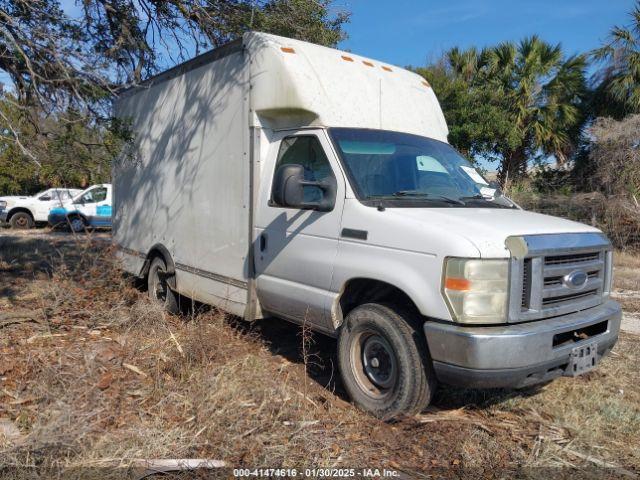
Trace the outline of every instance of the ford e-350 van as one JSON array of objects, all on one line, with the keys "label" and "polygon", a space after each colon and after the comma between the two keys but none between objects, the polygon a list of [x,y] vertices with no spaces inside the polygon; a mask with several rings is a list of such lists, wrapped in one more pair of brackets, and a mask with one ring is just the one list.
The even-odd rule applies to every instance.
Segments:
[{"label": "ford e-350 van", "polygon": [[134,140],[114,169],[114,238],[127,271],[147,279],[150,297],[176,312],[181,294],[250,320],[279,316],[337,337],[339,366],[345,387],[357,405],[384,419],[421,410],[429,403],[438,382],[474,387],[522,387],[564,375],[573,376],[592,370],[617,341],[621,315],[620,306],[609,298],[612,278],[612,251],[608,239],[596,228],[566,220],[524,211],[496,191],[447,141],[448,128],[433,90],[420,76],[392,65],[316,45],[260,33],[249,33],[239,40],[187,62],[119,95],[115,113],[132,124]]}]

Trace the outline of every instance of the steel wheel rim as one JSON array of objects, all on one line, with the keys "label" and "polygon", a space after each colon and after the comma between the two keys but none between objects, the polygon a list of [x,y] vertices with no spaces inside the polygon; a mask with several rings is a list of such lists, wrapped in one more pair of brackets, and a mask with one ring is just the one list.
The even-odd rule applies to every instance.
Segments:
[{"label": "steel wheel rim", "polygon": [[84,222],[79,218],[75,218],[71,220],[71,226],[74,231],[77,232],[82,230],[84,226]]},{"label": "steel wheel rim", "polygon": [[27,217],[23,216],[18,216],[15,223],[18,228],[26,228],[28,225],[28,221]]},{"label": "steel wheel rim", "polygon": [[356,335],[352,343],[350,355],[352,371],[359,387],[368,395],[376,399],[383,399],[391,395],[397,383],[398,377],[398,363],[393,349],[387,340],[377,332],[371,330],[367,330]]},{"label": "steel wheel rim", "polygon": [[161,272],[164,273],[164,270],[159,267],[156,270],[154,278],[153,287],[154,298],[163,304],[166,300],[167,296],[167,287],[166,283],[161,278]]}]

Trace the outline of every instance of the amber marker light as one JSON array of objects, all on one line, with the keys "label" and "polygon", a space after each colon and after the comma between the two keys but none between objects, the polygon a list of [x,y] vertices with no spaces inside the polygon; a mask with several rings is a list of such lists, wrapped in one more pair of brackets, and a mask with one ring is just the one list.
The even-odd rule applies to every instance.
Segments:
[{"label": "amber marker light", "polygon": [[295,50],[293,48],[289,47],[281,47],[281,51],[287,53],[295,53]]},{"label": "amber marker light", "polygon": [[340,57],[345,61],[352,62],[354,61],[352,57],[347,56],[344,55]]},{"label": "amber marker light", "polygon": [[386,71],[390,72],[394,71],[391,68],[386,66],[382,66],[382,69]]},{"label": "amber marker light", "polygon": [[366,61],[363,61],[362,63],[367,66],[370,67],[374,67],[374,64],[370,62]]},{"label": "amber marker light", "polygon": [[470,290],[471,286],[471,282],[469,280],[461,278],[446,278],[445,283],[445,288],[449,290],[462,291],[466,291]]}]

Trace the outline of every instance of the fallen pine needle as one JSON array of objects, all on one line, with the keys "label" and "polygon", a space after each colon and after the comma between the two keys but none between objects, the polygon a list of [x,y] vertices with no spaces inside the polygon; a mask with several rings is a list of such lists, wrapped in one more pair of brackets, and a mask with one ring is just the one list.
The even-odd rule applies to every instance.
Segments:
[{"label": "fallen pine needle", "polygon": [[182,357],[184,357],[184,352],[180,344],[176,338],[173,332],[170,331],[170,336],[173,341],[175,344],[177,349]]},{"label": "fallen pine needle", "polygon": [[563,451],[571,455],[589,462],[600,467],[611,469],[624,476],[631,478],[638,478],[638,475],[631,471],[625,469],[616,464],[605,461],[597,458],[590,455],[581,453],[574,450],[564,448]]},{"label": "fallen pine needle", "polygon": [[145,373],[137,367],[133,365],[127,363],[123,363],[122,366],[135,373],[145,378],[147,377],[147,374]]}]

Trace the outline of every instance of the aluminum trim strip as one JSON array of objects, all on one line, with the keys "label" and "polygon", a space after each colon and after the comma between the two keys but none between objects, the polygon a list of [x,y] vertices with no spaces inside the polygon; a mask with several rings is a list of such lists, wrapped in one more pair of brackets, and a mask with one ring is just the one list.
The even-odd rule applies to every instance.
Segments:
[{"label": "aluminum trim strip", "polygon": [[175,266],[176,269],[180,270],[217,281],[223,283],[235,286],[239,288],[248,289],[248,283],[244,281],[239,280],[229,277],[193,267],[180,263],[176,263]]}]

